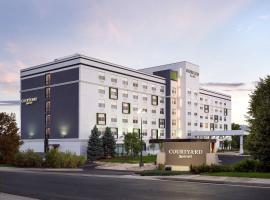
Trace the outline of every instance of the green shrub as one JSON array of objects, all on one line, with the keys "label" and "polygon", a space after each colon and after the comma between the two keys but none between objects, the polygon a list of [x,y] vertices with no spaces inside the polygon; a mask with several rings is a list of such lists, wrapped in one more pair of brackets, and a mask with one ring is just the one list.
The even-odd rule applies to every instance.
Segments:
[{"label": "green shrub", "polygon": [[19,152],[15,154],[14,161],[14,165],[20,167],[42,167],[42,162],[43,164],[42,157],[37,153],[36,153],[32,150],[28,150],[25,152]]},{"label": "green shrub", "polygon": [[158,164],[157,169],[158,170],[165,170],[165,165],[163,164]]},{"label": "green shrub", "polygon": [[211,164],[213,165],[208,165],[202,164],[204,165],[192,166],[191,164],[190,168],[190,172],[194,174],[199,174],[209,172],[226,172],[233,171],[232,167],[228,165],[217,165]]},{"label": "green shrub", "polygon": [[241,161],[233,165],[233,167],[234,171],[239,172],[252,172],[261,171],[262,166],[260,162],[261,161],[256,160],[246,159],[245,160],[241,160]]},{"label": "green shrub", "polygon": [[83,156],[78,156],[74,153],[68,152],[62,153],[64,152],[59,152],[58,150],[54,149],[52,150],[50,150],[45,156],[45,165],[46,167],[57,168],[76,168],[81,166],[86,163],[86,158]]}]

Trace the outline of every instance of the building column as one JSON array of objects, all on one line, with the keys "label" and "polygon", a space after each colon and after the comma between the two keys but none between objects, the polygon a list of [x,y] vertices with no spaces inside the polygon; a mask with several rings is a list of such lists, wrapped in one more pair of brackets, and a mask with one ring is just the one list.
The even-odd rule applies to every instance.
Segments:
[{"label": "building column", "polygon": [[242,154],[244,153],[243,146],[243,135],[240,135],[240,146],[239,153]]}]

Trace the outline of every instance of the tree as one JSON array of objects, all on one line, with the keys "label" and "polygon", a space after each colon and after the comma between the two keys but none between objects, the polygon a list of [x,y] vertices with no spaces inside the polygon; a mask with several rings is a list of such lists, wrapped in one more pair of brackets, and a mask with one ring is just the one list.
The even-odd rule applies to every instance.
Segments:
[{"label": "tree", "polygon": [[91,161],[97,160],[103,156],[103,149],[102,138],[100,137],[100,133],[99,133],[97,128],[95,125],[91,132],[91,134],[89,138],[88,144],[87,155],[87,159]]},{"label": "tree", "polygon": [[256,159],[260,160],[266,168],[270,169],[270,76],[268,76],[264,79],[260,79],[255,89],[250,96],[250,100],[248,110],[248,117],[249,129],[250,133],[247,140],[247,147],[251,155]]},{"label": "tree", "polygon": [[1,112],[3,113],[0,113],[0,163],[12,164],[15,155],[19,150],[19,146],[23,143],[21,142],[20,141],[19,130],[17,126],[15,115],[14,113],[9,114],[5,113]]},{"label": "tree", "polygon": [[140,151],[142,147],[142,145],[140,139],[139,134],[135,133],[127,133],[124,137],[124,143],[125,151],[126,151],[128,155],[130,155],[134,157],[134,156],[138,155],[138,154]]},{"label": "tree", "polygon": [[103,147],[104,155],[106,158],[114,157],[115,153],[115,151],[116,143],[113,135],[110,129],[111,128],[106,127],[105,133],[104,134],[102,138],[103,143]]}]

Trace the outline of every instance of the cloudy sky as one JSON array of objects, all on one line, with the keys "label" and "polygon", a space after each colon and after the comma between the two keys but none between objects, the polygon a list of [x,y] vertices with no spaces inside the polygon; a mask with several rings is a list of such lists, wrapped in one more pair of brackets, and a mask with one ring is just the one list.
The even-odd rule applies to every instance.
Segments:
[{"label": "cloudy sky", "polygon": [[85,1],[73,0],[30,0],[26,1],[10,0],[0,0],[0,111],[13,112],[19,113],[18,101],[19,97],[19,69],[49,61],[56,58],[76,53],[80,53],[136,69],[185,60],[200,65],[200,77],[202,85],[210,89],[216,89],[222,92],[232,95],[233,107],[232,121],[239,123],[245,123],[245,115],[249,100],[248,95],[260,77],[265,77],[270,71],[270,1],[236,0],[143,0],[130,1],[124,0],[89,0]]}]

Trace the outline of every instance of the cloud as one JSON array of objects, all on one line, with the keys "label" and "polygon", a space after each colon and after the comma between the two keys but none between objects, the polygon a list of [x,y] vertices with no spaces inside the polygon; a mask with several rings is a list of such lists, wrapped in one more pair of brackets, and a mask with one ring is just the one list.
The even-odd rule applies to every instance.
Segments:
[{"label": "cloud", "polygon": [[266,21],[270,19],[270,14],[264,14],[266,15],[262,15],[258,16],[258,19],[264,21]]},{"label": "cloud", "polygon": [[200,85],[205,86],[215,86],[230,87],[236,87],[245,85],[246,84],[241,82],[239,83],[227,83],[213,82],[206,82],[208,83],[203,83]]},{"label": "cloud", "polygon": [[201,86],[209,88],[218,89],[227,92],[241,91],[245,91],[249,92],[252,91],[255,87],[256,82],[246,83],[241,82],[235,83],[228,83],[212,82],[208,82],[206,83],[201,83]]},{"label": "cloud", "polygon": [[20,101],[18,100],[7,100],[5,101],[0,101],[0,106],[13,106],[14,105],[15,106],[20,105]]}]

